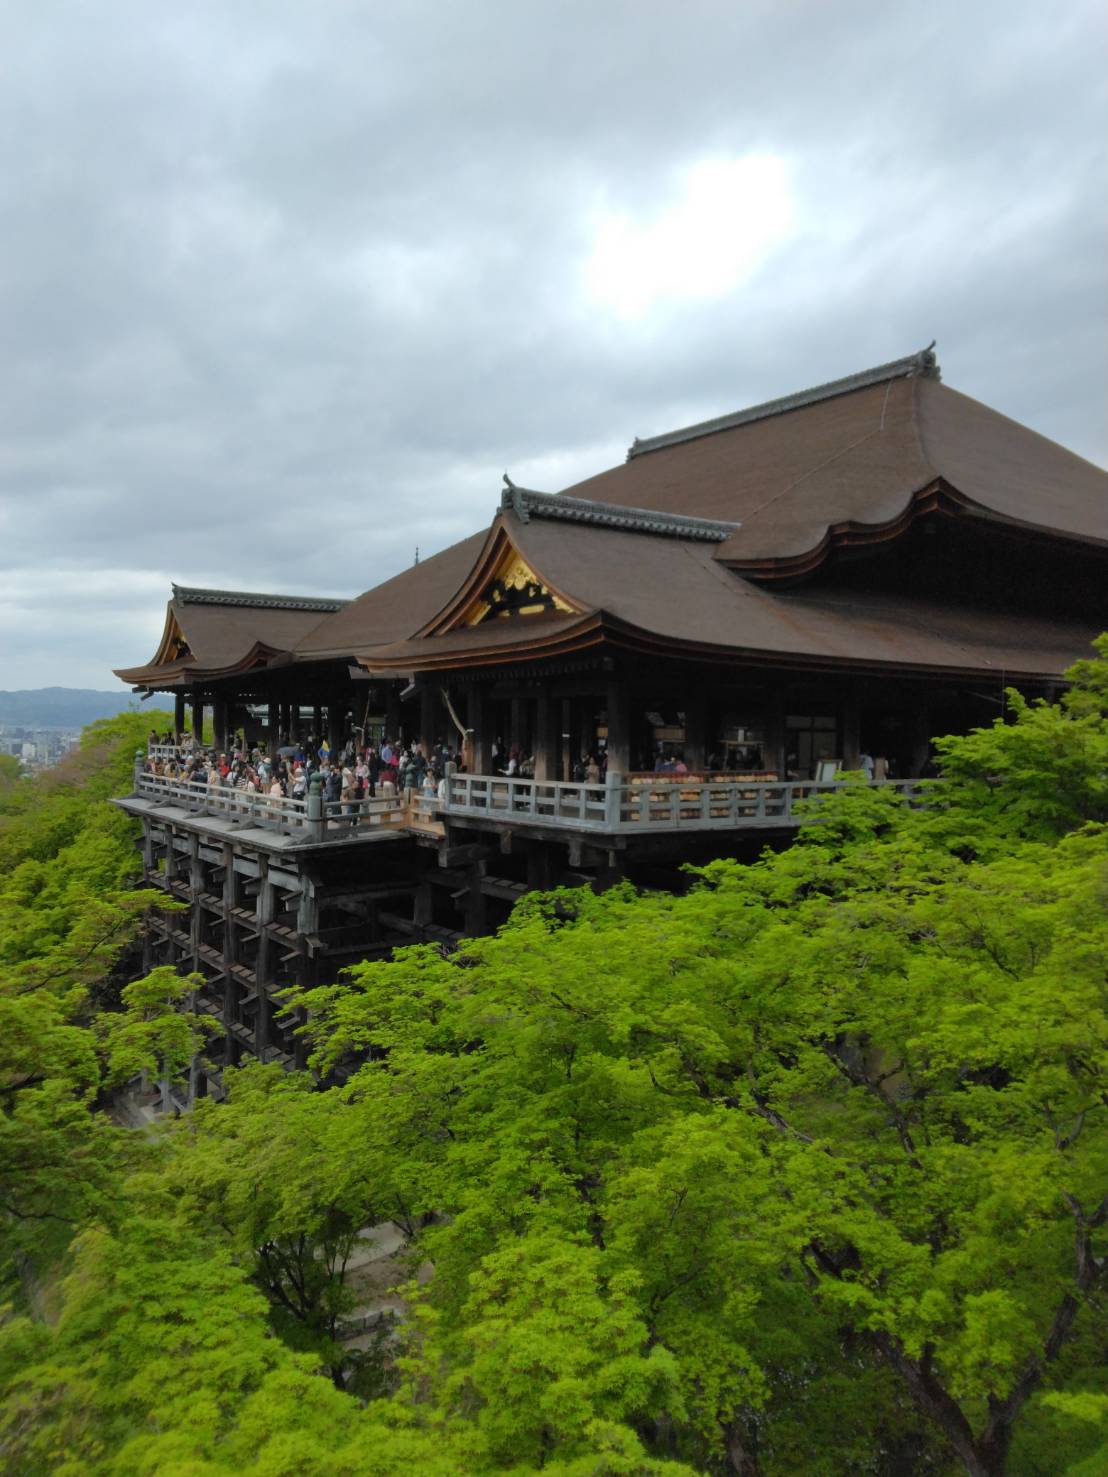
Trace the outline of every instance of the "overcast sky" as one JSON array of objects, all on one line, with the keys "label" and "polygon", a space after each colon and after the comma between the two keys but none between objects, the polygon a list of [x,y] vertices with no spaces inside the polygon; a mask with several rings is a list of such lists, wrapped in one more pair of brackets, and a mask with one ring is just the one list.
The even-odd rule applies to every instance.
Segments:
[{"label": "overcast sky", "polygon": [[1106,55],[1095,2],[929,0],[927,6],[838,0],[514,0],[401,0],[191,0],[178,6],[142,0],[0,0],[0,688],[117,685],[109,669],[148,660],[159,638],[170,583],[353,595],[490,521],[505,469],[521,484],[552,491],[621,460],[631,439],[738,408],[937,344],[945,381],[1103,464],[1108,458],[1105,401]]}]

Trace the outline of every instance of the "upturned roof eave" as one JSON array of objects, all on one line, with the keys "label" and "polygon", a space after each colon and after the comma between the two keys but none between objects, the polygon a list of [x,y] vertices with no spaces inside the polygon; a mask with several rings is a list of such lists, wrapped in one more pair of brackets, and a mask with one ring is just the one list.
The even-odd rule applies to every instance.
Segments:
[{"label": "upturned roof eave", "polygon": [[720,564],[757,583],[800,578],[816,572],[838,548],[877,547],[901,538],[918,518],[934,512],[994,525],[1068,545],[1094,549],[1108,547],[1108,540],[1021,519],[991,508],[962,492],[944,477],[935,476],[911,491],[901,511],[892,517],[870,523],[856,518],[823,525],[820,535],[802,549],[779,555],[743,555],[721,546],[715,556]]}]

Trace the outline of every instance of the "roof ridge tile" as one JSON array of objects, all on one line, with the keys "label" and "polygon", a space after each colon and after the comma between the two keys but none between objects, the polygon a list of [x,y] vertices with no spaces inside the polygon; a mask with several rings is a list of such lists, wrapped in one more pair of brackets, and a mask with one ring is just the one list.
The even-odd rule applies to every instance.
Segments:
[{"label": "roof ridge tile", "polygon": [[646,438],[635,438],[627,454],[628,461],[638,456],[781,414],[893,379],[915,377],[940,380],[941,374],[933,341],[928,347],[912,355],[833,381],[718,417]]},{"label": "roof ridge tile", "polygon": [[172,583],[172,599],[183,604],[225,605],[238,607],[314,611],[333,613],[345,607],[350,602],[345,599],[326,597],[312,597],[256,592],[232,591],[183,586]]},{"label": "roof ridge tile", "polygon": [[501,497],[501,511],[513,511],[524,524],[533,517],[582,523],[630,532],[652,534],[693,541],[724,542],[742,526],[736,521],[725,521],[609,503],[559,494],[542,493],[516,486],[504,473],[505,488]]}]

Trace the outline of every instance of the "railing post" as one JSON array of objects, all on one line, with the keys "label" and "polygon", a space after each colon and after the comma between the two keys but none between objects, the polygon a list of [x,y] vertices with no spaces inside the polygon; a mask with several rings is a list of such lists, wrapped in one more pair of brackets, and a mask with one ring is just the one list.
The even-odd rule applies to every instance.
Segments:
[{"label": "railing post", "polygon": [[618,829],[621,823],[621,801],[624,778],[621,773],[609,769],[606,773],[604,798],[605,808],[605,826],[609,831]]},{"label": "railing post", "polygon": [[325,824],[323,812],[322,781],[319,774],[313,774],[309,784],[308,794],[306,800],[306,817],[308,829],[312,840],[321,841],[324,835]]}]

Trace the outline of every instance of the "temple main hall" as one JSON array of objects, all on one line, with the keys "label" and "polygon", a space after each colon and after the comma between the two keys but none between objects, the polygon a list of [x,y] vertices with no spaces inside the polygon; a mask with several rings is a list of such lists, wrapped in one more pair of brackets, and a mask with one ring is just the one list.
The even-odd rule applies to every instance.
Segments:
[{"label": "temple main hall", "polygon": [[[297,801],[213,793],[143,772],[123,807],[143,820],[145,877],[190,905],[152,929],[152,958],[205,976],[202,1004],[224,1022],[228,1063],[245,1054],[296,1063],[295,1020],[281,1013],[282,989],[336,976],[346,964],[418,939],[450,943],[495,925],[526,889],[628,876],[646,882],[679,864],[785,842],[797,823],[793,804],[852,770],[912,793],[931,771],[930,737],[986,724],[1004,715],[1008,688],[1052,699],[1108,620],[1108,473],[943,383],[933,349],[699,424],[632,441],[625,462],[561,491],[525,489],[506,477],[482,530],[351,600],[173,587],[160,646],[145,665],[116,672],[140,695],[172,695],[176,733],[211,731],[215,744],[362,746],[387,739],[462,752],[434,797],[377,796],[338,810],[311,796]],[[526,757],[526,772],[503,765],[511,753]]]}]

